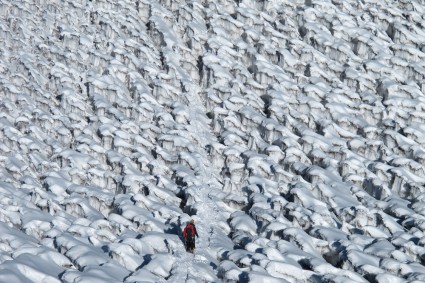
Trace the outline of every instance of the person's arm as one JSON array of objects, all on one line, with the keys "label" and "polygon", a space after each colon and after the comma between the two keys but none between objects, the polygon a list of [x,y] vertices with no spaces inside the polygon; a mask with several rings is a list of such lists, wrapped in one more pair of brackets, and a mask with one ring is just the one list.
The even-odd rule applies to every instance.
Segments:
[{"label": "person's arm", "polygon": [[199,238],[196,227],[195,225],[194,228],[196,237],[198,237]]}]

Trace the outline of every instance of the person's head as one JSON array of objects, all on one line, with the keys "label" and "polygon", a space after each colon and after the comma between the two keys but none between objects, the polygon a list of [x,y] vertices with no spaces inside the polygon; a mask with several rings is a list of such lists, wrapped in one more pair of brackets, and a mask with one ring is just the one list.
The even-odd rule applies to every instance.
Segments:
[{"label": "person's head", "polygon": [[194,224],[195,222],[194,218],[193,220],[192,218],[190,221],[191,224]]}]

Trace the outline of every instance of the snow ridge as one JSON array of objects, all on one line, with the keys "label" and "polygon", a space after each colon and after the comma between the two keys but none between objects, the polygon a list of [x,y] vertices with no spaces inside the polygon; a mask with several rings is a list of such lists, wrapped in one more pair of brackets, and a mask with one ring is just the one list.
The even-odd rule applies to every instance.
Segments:
[{"label": "snow ridge", "polygon": [[[416,282],[425,282],[424,256],[425,112],[425,66],[424,1],[325,0],[317,1],[192,0],[188,1],[146,0],[0,1],[0,122],[0,277],[2,282]],[[195,219],[200,234],[194,256],[185,252],[181,233],[189,218]]]}]

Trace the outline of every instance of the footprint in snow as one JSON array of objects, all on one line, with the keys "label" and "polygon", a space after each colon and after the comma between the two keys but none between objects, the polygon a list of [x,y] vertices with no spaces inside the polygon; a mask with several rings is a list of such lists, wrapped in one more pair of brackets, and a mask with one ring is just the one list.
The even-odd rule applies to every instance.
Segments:
[{"label": "footprint in snow", "polygon": [[207,264],[208,262],[207,258],[201,255],[196,254],[194,257],[194,261],[197,262],[199,262]]}]

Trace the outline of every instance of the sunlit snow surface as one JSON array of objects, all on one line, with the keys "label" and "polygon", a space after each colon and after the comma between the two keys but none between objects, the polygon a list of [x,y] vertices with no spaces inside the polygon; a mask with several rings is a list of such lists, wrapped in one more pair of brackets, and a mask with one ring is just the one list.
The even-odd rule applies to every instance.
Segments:
[{"label": "sunlit snow surface", "polygon": [[[425,4],[423,0],[379,1],[277,0],[273,1],[231,0],[208,1],[140,0],[56,0],[0,1],[0,282],[7,282],[335,282],[425,282],[425,240]],[[200,234],[195,255],[185,253],[180,233],[191,216],[195,219]]]}]

